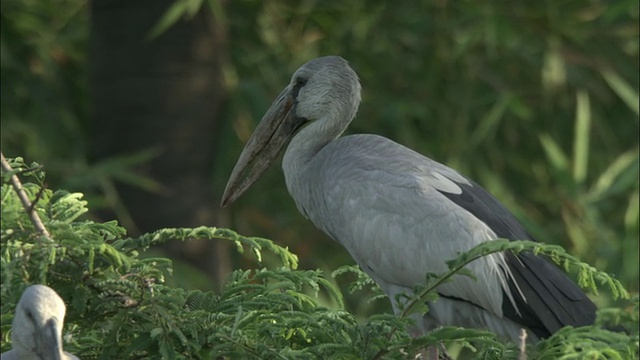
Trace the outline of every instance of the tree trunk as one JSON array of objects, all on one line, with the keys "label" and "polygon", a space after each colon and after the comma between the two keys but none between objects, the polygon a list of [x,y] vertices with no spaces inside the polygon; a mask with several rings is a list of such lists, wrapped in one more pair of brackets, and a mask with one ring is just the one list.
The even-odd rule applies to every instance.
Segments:
[{"label": "tree trunk", "polygon": [[[221,74],[225,51],[225,32],[205,6],[193,19],[180,21],[156,38],[148,40],[146,35],[174,1],[170,0],[95,0],[91,7],[92,32],[90,55],[90,81],[93,109],[91,154],[94,161],[113,157],[130,155],[149,149],[159,149],[159,155],[135,171],[162,184],[165,190],[160,193],[121,183],[117,184],[117,191],[133,222],[124,223],[130,233],[147,232],[166,227],[187,227],[216,224],[217,197],[213,192],[214,158],[219,135],[221,108],[226,98]],[[228,257],[217,241],[191,241],[168,245],[171,257],[182,257],[218,280],[229,271]]]}]

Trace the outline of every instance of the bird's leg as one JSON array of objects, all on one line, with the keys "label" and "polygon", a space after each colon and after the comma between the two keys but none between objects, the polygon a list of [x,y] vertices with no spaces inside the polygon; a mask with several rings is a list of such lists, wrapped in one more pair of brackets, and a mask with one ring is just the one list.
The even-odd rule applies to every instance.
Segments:
[{"label": "bird's leg", "polygon": [[527,360],[526,348],[527,338],[527,333],[525,329],[521,327],[520,332],[520,337],[519,335],[520,344],[519,348],[520,348],[518,359],[519,360]]}]

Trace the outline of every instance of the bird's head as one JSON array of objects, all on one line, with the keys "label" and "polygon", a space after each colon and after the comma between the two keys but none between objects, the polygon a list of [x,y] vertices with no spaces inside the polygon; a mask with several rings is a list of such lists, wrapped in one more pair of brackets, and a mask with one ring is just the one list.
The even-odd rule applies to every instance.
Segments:
[{"label": "bird's head", "polygon": [[285,89],[293,101],[292,116],[307,122],[319,120],[328,121],[339,121],[346,122],[345,126],[352,120],[355,115],[361,99],[361,90],[357,75],[346,60],[338,56],[327,56],[314,59],[301,66],[293,75],[289,84]]},{"label": "bird's head", "polygon": [[222,200],[223,207],[231,203],[247,190],[274,161],[280,151],[301,128],[313,122],[320,122],[329,129],[335,129],[336,136],[342,132],[354,117],[361,99],[361,87],[356,73],[343,58],[336,56],[327,56],[314,59],[301,66],[293,75],[289,83],[282,91],[267,111],[244,148],[233,170],[226,187]]},{"label": "bird's head", "polygon": [[24,291],[18,303],[12,325],[12,347],[19,353],[36,353],[40,359],[55,360],[63,359],[63,355],[61,339],[62,329],[66,308],[63,301],[55,291],[45,285],[32,285]]}]

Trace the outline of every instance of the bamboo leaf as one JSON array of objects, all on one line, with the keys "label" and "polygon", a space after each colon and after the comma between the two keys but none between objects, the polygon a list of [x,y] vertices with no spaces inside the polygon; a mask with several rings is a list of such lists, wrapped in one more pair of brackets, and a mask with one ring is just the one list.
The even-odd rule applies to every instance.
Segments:
[{"label": "bamboo leaf", "polygon": [[175,0],[173,3],[160,19],[151,29],[147,35],[147,40],[151,40],[162,34],[177,22],[182,17],[186,17],[189,19],[193,18],[202,5],[202,0]]},{"label": "bamboo leaf", "polygon": [[637,182],[637,174],[640,163],[640,159],[637,148],[625,152],[617,157],[611,164],[599,177],[590,190],[588,196],[588,201],[597,201],[605,197],[618,192]]},{"label": "bamboo leaf", "polygon": [[[603,70],[602,69],[601,74],[607,83],[611,88],[636,115],[640,115],[640,97],[637,91],[632,88],[618,73],[611,69]],[[638,117],[635,118],[638,120]]]},{"label": "bamboo leaf", "polygon": [[566,172],[569,168],[569,162],[568,158],[563,151],[553,139],[547,134],[541,134],[539,138],[544,150],[546,155],[554,169],[560,172]]},{"label": "bamboo leaf", "polygon": [[589,152],[589,144],[591,120],[591,114],[589,96],[587,92],[583,90],[579,90],[577,93],[575,126],[573,175],[576,183],[580,184],[584,182],[587,175]]}]

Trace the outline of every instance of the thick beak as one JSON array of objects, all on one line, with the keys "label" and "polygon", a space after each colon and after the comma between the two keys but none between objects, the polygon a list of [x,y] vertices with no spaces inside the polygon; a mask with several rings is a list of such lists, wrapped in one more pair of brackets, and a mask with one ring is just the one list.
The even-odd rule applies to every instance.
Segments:
[{"label": "thick beak", "polygon": [[38,349],[38,353],[43,359],[62,360],[63,358],[62,342],[61,337],[61,324],[56,318],[52,318],[47,321],[42,329],[42,332],[36,336],[36,340]]},{"label": "thick beak", "polygon": [[267,111],[244,148],[234,168],[226,186],[220,206],[225,207],[233,202],[247,190],[273,162],[280,151],[306,120],[295,117],[292,110],[296,101],[292,96],[290,87],[288,85],[280,94]]}]

